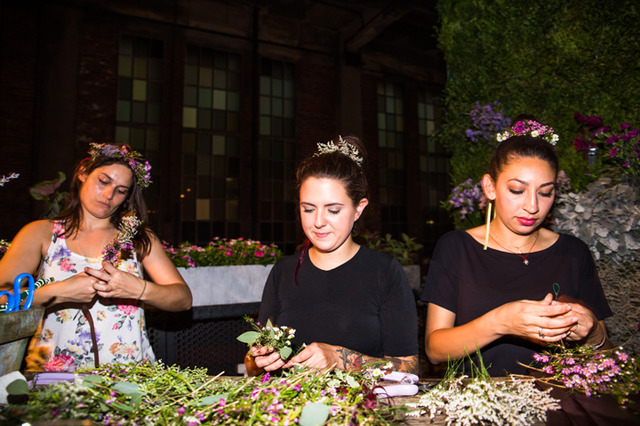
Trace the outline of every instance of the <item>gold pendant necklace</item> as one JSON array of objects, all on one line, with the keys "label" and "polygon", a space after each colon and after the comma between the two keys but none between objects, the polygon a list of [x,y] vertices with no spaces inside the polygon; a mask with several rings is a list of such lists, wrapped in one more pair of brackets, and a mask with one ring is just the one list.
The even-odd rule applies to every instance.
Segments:
[{"label": "gold pendant necklace", "polygon": [[536,243],[538,239],[539,234],[538,230],[535,237],[532,245],[527,253],[523,255],[519,247],[515,246],[512,247],[515,247],[518,251],[519,252],[515,252],[505,247],[497,241],[498,240],[491,235],[492,234],[489,235],[497,245],[511,253],[515,254],[519,256],[523,259],[523,263],[527,265],[529,264],[529,260],[527,258],[531,252]]}]

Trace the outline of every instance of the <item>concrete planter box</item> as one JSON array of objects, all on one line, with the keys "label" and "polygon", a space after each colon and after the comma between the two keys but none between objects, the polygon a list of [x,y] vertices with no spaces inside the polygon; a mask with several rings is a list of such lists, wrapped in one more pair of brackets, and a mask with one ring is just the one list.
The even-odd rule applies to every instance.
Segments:
[{"label": "concrete planter box", "polygon": [[179,267],[178,270],[188,285],[192,293],[194,307],[217,305],[260,303],[264,286],[273,265],[253,265],[219,266],[187,268]]}]

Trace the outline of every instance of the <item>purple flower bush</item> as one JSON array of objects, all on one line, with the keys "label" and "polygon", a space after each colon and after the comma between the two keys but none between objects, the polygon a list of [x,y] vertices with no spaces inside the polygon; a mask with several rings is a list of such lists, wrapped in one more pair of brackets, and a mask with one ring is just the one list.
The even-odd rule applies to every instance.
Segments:
[{"label": "purple flower bush", "polygon": [[454,187],[444,207],[451,211],[457,211],[461,220],[465,220],[467,216],[477,211],[479,212],[486,207],[487,200],[482,190],[480,182],[476,182],[471,178],[468,179],[455,187]]},{"label": "purple flower bush", "polygon": [[503,110],[499,109],[501,102],[495,101],[482,105],[476,101],[475,105],[469,113],[472,123],[471,127],[466,129],[466,137],[473,142],[484,142],[488,145],[493,146],[496,142],[495,138],[496,134],[502,131],[509,126],[511,120],[503,114]]},{"label": "purple flower bush", "polygon": [[574,140],[574,146],[577,151],[586,151],[592,148],[597,148],[603,151],[601,159],[603,165],[613,168],[619,168],[620,173],[632,176],[640,176],[640,128],[632,128],[631,123],[623,123],[619,125],[617,131],[613,131],[611,127],[603,123],[603,118],[599,116],[587,116],[575,111],[574,116],[579,125],[578,136]]}]

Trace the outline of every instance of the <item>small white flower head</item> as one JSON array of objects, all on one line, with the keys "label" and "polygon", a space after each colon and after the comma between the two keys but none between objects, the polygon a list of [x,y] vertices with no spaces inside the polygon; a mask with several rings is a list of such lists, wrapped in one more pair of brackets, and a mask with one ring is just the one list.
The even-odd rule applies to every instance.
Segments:
[{"label": "small white flower head", "polygon": [[354,161],[361,167],[363,162],[363,158],[360,155],[359,151],[357,147],[350,143],[345,141],[340,135],[339,138],[339,142],[337,146],[333,141],[329,141],[326,143],[317,143],[317,151],[313,156],[318,156],[324,154],[335,152],[338,152],[349,157]]}]

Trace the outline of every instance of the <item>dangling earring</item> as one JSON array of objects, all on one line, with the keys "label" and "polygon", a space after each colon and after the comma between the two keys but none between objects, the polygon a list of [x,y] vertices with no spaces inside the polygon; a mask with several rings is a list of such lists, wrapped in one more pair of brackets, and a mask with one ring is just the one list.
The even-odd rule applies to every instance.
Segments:
[{"label": "dangling earring", "polygon": [[486,250],[488,245],[490,227],[492,208],[492,202],[490,199],[488,202],[486,217],[486,223],[485,240],[483,248],[483,250]]}]

